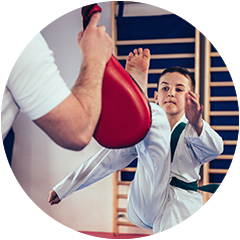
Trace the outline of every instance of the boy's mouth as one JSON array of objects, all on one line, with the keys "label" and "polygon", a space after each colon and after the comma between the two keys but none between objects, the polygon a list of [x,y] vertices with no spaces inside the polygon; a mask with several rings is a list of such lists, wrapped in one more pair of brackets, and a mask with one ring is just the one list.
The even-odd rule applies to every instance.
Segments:
[{"label": "boy's mouth", "polygon": [[167,104],[167,103],[171,104],[171,103],[176,105],[177,104],[173,101],[168,101],[164,102]]}]

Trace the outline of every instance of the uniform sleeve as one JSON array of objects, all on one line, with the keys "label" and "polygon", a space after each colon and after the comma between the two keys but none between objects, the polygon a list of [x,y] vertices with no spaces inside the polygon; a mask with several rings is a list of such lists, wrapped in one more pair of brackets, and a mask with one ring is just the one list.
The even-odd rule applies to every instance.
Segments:
[{"label": "uniform sleeve", "polygon": [[203,164],[210,161],[214,159],[218,156],[223,152],[223,141],[221,137],[212,129],[208,123],[203,120],[203,129],[201,134],[199,137],[193,126],[189,123],[188,123],[184,132],[184,136],[186,141],[186,146],[191,148],[195,156],[195,157],[200,164]]},{"label": "uniform sleeve", "polygon": [[136,151],[134,146],[129,148],[113,150],[115,149],[108,149],[104,148],[97,153],[92,157],[86,161],[59,183],[53,189],[57,194],[60,199],[62,199],[68,196],[74,192],[84,188],[102,179],[118,170],[123,168],[130,164],[137,156]]}]

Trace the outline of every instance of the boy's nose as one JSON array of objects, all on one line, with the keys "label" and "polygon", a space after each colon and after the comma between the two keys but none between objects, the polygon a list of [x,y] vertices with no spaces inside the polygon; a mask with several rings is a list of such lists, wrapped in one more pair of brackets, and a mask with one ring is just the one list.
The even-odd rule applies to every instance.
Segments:
[{"label": "boy's nose", "polygon": [[174,97],[174,92],[171,90],[169,90],[168,95],[168,97]]}]

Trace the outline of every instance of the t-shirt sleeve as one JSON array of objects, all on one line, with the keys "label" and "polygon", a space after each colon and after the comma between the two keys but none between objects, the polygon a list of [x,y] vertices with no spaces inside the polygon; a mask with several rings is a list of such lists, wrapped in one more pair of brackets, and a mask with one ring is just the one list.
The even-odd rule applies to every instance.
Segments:
[{"label": "t-shirt sleeve", "polygon": [[35,120],[43,116],[52,110],[70,95],[71,91],[63,80],[55,63],[53,52],[49,48],[46,42],[40,33],[27,45],[27,46],[23,51],[16,62],[10,74],[7,85],[12,94],[14,99],[23,112],[32,120]]}]

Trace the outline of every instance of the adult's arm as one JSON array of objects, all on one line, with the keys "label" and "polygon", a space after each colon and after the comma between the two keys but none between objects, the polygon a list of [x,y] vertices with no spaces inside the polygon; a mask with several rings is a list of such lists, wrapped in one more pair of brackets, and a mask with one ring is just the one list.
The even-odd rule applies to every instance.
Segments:
[{"label": "adult's arm", "polygon": [[112,51],[112,41],[105,31],[106,30],[104,26],[97,26],[98,22],[100,18],[100,14],[94,14],[84,34],[82,32],[78,34],[78,45],[81,51],[83,61],[78,79],[72,89],[72,94],[59,105],[46,115],[36,120],[35,123],[40,127],[57,143],[61,146],[75,150],[81,150],[90,142],[101,112],[102,86],[102,82],[105,66],[111,55]]},{"label": "adult's arm", "polygon": [[[80,150],[86,146],[91,138],[98,120],[101,110],[101,95],[102,81],[105,65],[111,56],[112,50],[112,41],[106,32],[104,26],[97,27],[100,15],[96,13],[92,18],[86,31],[78,34],[78,46],[82,53],[82,64],[80,74],[71,92],[60,75],[52,53],[43,37],[35,27],[10,8],[7,2],[1,2],[1,27],[1,78],[2,82],[9,94],[12,102],[25,113],[32,120],[41,128],[46,132],[49,137],[62,147],[74,150]],[[6,127],[7,132],[15,118],[8,119],[9,114],[2,116],[8,123]],[[2,98],[5,102],[10,100],[10,99]],[[11,109],[7,111],[10,113]]]}]

